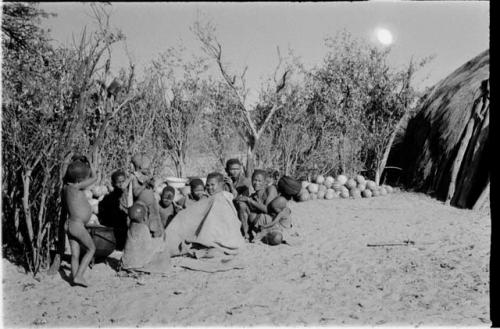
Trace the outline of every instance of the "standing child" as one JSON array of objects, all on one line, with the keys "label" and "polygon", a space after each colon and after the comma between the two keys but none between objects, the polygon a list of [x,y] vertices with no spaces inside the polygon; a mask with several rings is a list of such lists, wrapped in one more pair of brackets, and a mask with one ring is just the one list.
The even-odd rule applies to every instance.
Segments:
[{"label": "standing child", "polygon": [[[91,236],[84,225],[89,222],[92,213],[90,205],[83,191],[97,181],[96,173],[91,168],[87,160],[79,159],[72,162],[68,167],[65,177],[65,182],[63,188],[63,205],[66,209],[69,215],[65,228],[67,233],[71,249],[71,264],[72,280],[73,284],[87,287],[88,285],[84,278],[84,274],[88,266],[94,255],[96,248]],[[82,244],[86,251],[80,263],[80,250]]]}]

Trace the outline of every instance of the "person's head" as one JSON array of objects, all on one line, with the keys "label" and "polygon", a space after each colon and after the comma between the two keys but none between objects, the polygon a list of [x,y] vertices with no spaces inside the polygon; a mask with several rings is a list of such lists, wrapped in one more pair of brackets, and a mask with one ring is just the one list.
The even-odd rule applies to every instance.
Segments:
[{"label": "person's head", "polygon": [[252,177],[252,185],[255,191],[261,190],[267,186],[267,175],[266,171],[258,169],[257,169],[253,172]]},{"label": "person's head", "polygon": [[281,232],[277,231],[272,231],[268,233],[262,238],[262,242],[272,246],[281,244],[283,241],[283,237]]},{"label": "person's head", "polygon": [[281,196],[278,196],[270,202],[267,208],[268,208],[268,214],[272,216],[274,216],[278,214],[282,211],[287,207],[287,199]]},{"label": "person's head", "polygon": [[205,187],[203,182],[201,179],[195,178],[196,179],[192,179],[189,184],[190,186],[191,194],[194,200],[199,200],[204,193],[205,191]]},{"label": "person's head", "polygon": [[223,190],[224,179],[222,174],[217,172],[213,172],[213,173],[208,174],[206,184],[206,189],[209,195],[212,195]]},{"label": "person's head", "polygon": [[226,171],[229,176],[233,179],[234,179],[238,178],[241,173],[241,164],[239,160],[235,158],[231,159],[229,159],[226,163]]},{"label": "person's head", "polygon": [[133,223],[141,223],[145,222],[146,218],[147,210],[146,206],[140,201],[136,201],[128,210],[128,215]]},{"label": "person's head", "polygon": [[144,174],[146,175],[150,175],[150,169],[151,163],[150,159],[146,156],[140,155],[141,154],[136,154],[132,157],[131,161],[133,166],[134,171],[140,171]]},{"label": "person's head", "polygon": [[172,203],[174,199],[175,195],[175,189],[171,186],[167,186],[162,190],[160,202],[163,207],[169,207]]},{"label": "person's head", "polygon": [[75,160],[70,163],[67,169],[65,176],[65,181],[69,183],[77,183],[82,181],[89,177],[90,173],[90,167],[88,163],[85,163],[79,160]]},{"label": "person's head", "polygon": [[111,183],[114,189],[118,190],[122,190],[126,187],[124,186],[126,179],[126,173],[122,170],[116,170],[111,176]]}]

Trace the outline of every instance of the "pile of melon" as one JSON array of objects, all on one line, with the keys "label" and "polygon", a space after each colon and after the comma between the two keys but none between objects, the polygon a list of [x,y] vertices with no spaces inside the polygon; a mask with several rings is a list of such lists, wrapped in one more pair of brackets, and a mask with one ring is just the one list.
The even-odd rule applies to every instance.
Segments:
[{"label": "pile of melon", "polygon": [[350,178],[345,175],[339,175],[335,178],[328,176],[318,175],[314,181],[315,182],[302,181],[302,189],[297,198],[298,201],[305,201],[319,199],[323,199],[330,200],[340,198],[346,199],[350,198],[354,199],[384,196],[391,193],[394,193],[394,188],[388,185],[379,186],[374,181],[365,179],[361,174]]}]

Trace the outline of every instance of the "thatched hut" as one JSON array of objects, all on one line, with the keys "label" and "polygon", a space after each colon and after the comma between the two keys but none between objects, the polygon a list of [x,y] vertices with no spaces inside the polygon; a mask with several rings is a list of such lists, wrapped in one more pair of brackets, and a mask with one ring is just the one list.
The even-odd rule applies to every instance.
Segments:
[{"label": "thatched hut", "polygon": [[476,208],[486,204],[489,194],[489,177],[487,155],[491,147],[488,139],[489,131],[489,50],[486,50],[459,68],[435,86],[425,98],[416,113],[409,121],[399,142],[392,148],[387,165],[401,168],[400,182],[407,187],[428,193],[449,204],[462,208]]}]

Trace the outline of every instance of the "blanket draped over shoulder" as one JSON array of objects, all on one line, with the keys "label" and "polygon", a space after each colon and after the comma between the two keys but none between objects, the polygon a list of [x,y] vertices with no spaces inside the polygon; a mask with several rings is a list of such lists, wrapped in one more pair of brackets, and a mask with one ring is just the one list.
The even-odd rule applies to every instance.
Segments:
[{"label": "blanket draped over shoulder", "polygon": [[177,214],[165,230],[165,237],[169,252],[172,256],[181,255],[187,253],[188,249],[187,245],[197,245],[209,248],[215,248],[227,254],[236,254],[240,248],[244,247],[244,240],[240,232],[241,223],[238,219],[236,210],[230,197],[224,192],[214,194],[210,198],[200,200]]},{"label": "blanket draped over shoulder", "polygon": [[240,232],[240,222],[231,199],[224,193],[217,193],[209,198],[200,200],[177,214],[168,225],[163,236],[159,238],[152,238],[147,225],[134,223],[130,226],[122,258],[122,268],[128,270],[135,270],[149,272],[166,272],[171,256],[178,256],[190,253],[193,246],[219,252],[228,255],[235,255],[244,245],[244,240]]}]

